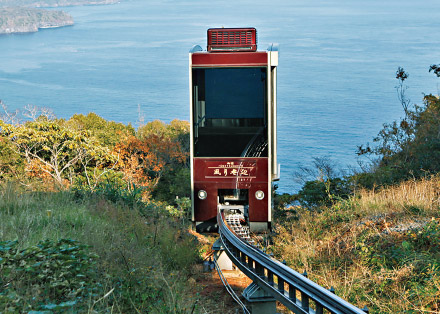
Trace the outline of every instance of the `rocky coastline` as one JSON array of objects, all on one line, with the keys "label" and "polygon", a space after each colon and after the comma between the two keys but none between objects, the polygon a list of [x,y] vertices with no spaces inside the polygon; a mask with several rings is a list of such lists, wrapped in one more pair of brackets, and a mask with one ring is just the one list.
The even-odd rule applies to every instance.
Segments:
[{"label": "rocky coastline", "polygon": [[115,4],[119,0],[0,0],[0,34],[25,33],[37,32],[39,29],[50,28],[54,28],[74,25],[74,21],[71,15],[63,11],[46,10],[41,8],[48,8],[84,5],[100,5]]},{"label": "rocky coastline", "polygon": [[73,25],[74,23],[72,16],[62,11],[42,10],[43,9],[30,8],[16,7],[14,8],[0,8],[0,34],[25,33],[36,32],[40,29],[47,28],[53,28]]},{"label": "rocky coastline", "polygon": [[58,7],[73,6],[88,5],[101,5],[114,4],[120,1],[117,0],[0,0],[0,7],[31,7],[35,8]]}]

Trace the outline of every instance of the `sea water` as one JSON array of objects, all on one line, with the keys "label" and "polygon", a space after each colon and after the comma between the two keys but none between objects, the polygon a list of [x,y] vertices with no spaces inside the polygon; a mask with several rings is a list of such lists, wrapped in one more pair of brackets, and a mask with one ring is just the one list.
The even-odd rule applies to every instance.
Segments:
[{"label": "sea water", "polygon": [[59,118],[68,118],[76,113],[94,112],[106,119],[137,125],[140,115],[147,121],[157,119],[167,122],[177,118],[189,121],[188,52],[195,43],[206,47],[206,29],[212,27],[257,27],[259,49],[265,49],[272,42],[281,44],[278,74],[278,145],[282,179],[279,183],[280,192],[296,192],[300,186],[294,181],[293,174],[302,165],[310,165],[314,157],[328,157],[342,168],[357,165],[356,147],[372,140],[383,124],[402,117],[403,113],[397,98],[395,72],[400,65],[409,73],[406,92],[412,103],[422,104],[423,94],[437,93],[440,80],[428,71],[430,65],[440,63],[440,46],[438,42],[440,2],[436,0],[413,1],[407,0],[371,0],[367,1],[339,0],[204,1],[200,0],[126,0],[114,5],[71,7],[61,8],[74,16],[75,26],[43,30],[36,33],[6,35],[0,36],[0,99],[12,110],[31,104],[40,107],[50,107]]}]

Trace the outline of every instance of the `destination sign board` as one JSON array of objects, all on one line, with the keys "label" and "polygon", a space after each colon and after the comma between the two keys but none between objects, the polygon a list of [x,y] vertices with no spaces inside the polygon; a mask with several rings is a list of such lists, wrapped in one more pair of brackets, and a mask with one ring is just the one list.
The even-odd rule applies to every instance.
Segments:
[{"label": "destination sign board", "polygon": [[247,178],[251,179],[256,178],[257,166],[256,161],[243,161],[237,162],[231,161],[227,162],[223,161],[207,161],[206,163],[205,178],[238,178],[242,179]]}]

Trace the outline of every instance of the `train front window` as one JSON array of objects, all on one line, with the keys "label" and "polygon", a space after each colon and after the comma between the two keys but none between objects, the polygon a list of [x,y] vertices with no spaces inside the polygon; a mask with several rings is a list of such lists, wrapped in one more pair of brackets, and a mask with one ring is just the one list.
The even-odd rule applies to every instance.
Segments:
[{"label": "train front window", "polygon": [[194,157],[267,157],[267,79],[266,68],[225,68],[193,69],[194,150]]}]

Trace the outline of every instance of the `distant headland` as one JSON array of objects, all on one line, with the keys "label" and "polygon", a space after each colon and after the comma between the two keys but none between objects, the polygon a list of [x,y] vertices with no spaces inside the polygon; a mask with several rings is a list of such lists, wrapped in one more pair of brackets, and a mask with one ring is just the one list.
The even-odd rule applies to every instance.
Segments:
[{"label": "distant headland", "polygon": [[68,14],[62,11],[53,11],[31,8],[13,7],[15,8],[0,8],[0,34],[2,34],[36,32],[42,28],[50,28],[66,26],[74,24],[73,18]]},{"label": "distant headland", "polygon": [[113,4],[118,2],[118,0],[0,0],[0,34],[22,33],[35,32],[43,28],[52,28],[73,25],[74,21],[71,15],[66,12],[40,9],[38,8],[51,7],[73,6],[82,5],[92,5]]},{"label": "distant headland", "polygon": [[0,7],[32,7],[36,8],[43,7],[56,7],[67,6],[88,5],[94,5],[113,4],[119,2],[118,0],[0,0]]}]

